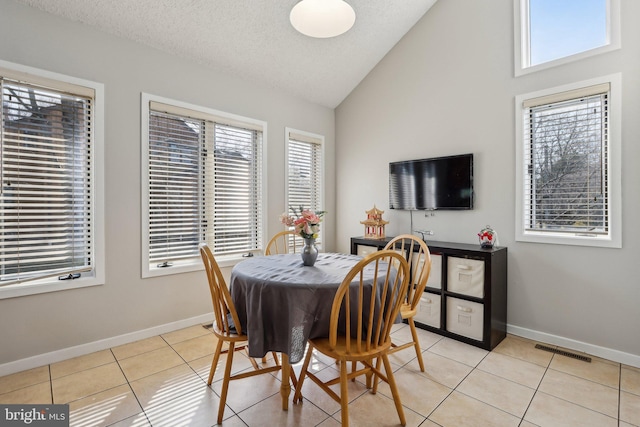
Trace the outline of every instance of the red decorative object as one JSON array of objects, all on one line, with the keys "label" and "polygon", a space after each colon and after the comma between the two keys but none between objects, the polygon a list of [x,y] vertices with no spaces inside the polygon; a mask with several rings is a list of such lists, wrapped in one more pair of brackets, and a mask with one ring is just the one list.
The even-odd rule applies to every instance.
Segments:
[{"label": "red decorative object", "polygon": [[381,239],[385,238],[385,225],[389,223],[389,222],[382,219],[382,214],[385,212],[378,209],[374,206],[371,210],[366,211],[367,217],[366,221],[360,221],[361,224],[364,224],[365,228],[364,237],[372,239]]},{"label": "red decorative object", "polygon": [[488,225],[478,233],[479,241],[482,248],[493,248],[494,245],[497,245],[496,241],[497,239],[497,235],[495,231]]}]

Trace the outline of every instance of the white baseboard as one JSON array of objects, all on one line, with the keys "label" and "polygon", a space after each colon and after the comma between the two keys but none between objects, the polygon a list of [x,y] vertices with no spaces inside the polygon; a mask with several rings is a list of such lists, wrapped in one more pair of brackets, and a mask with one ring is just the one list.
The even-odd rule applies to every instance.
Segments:
[{"label": "white baseboard", "polygon": [[582,352],[593,356],[602,358],[627,365],[640,368],[640,356],[579,341],[563,337],[537,331],[512,325],[507,325],[507,332],[511,334],[537,341],[562,347],[566,349]]},{"label": "white baseboard", "polygon": [[[61,361],[110,348],[184,328],[198,324],[205,324],[212,321],[212,314],[203,315],[142,330],[85,344],[67,348],[7,363],[0,365],[0,377]],[[631,366],[640,368],[640,356],[590,344],[513,325],[507,325],[507,333],[548,344],[557,345],[567,349],[578,351]]]},{"label": "white baseboard", "polygon": [[174,331],[180,329],[199,324],[211,323],[213,318],[212,313],[198,316],[126,334],[67,348],[15,361],[10,362],[0,365],[0,377],[11,374],[61,361],[114,347]]}]

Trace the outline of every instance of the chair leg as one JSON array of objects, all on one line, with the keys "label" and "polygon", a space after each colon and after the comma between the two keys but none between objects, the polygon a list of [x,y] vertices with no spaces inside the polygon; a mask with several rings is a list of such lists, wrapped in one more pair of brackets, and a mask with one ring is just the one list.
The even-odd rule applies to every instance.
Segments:
[{"label": "chair leg", "polygon": [[[272,352],[272,357],[273,355],[274,361],[276,366],[280,366],[280,362],[276,352]],[[267,359],[266,355],[262,357],[261,361],[263,365],[267,363]]]},{"label": "chair leg", "polygon": [[382,356],[388,381],[392,394],[401,425],[404,426],[406,425],[406,421],[400,398],[399,394],[391,366],[387,354],[383,354]]},{"label": "chair leg", "polygon": [[220,340],[218,340],[215,351],[214,356],[210,370],[209,379],[208,377],[207,385],[211,385],[219,359],[221,352],[223,342]]},{"label": "chair leg", "polygon": [[294,403],[302,401],[302,396],[301,391],[304,380],[310,360],[312,355],[313,347],[309,345],[301,371],[300,376],[297,380],[297,383],[295,387],[295,391],[293,399]]},{"label": "chair leg", "polygon": [[424,364],[418,338],[416,327],[412,317],[408,319],[412,336],[417,357],[420,369],[423,373],[425,371]]},{"label": "chair leg", "polygon": [[248,353],[248,348],[246,352],[246,353],[253,368],[256,370],[260,369],[260,366],[259,368],[258,364],[254,358],[250,357]]},{"label": "chair leg", "polygon": [[289,377],[294,389],[294,391],[297,387],[298,382],[297,377],[294,370],[292,366],[290,366],[290,372]]},{"label": "chair leg", "polygon": [[342,359],[340,367],[340,392],[341,414],[342,427],[348,427],[349,425],[348,406],[349,402],[348,395],[347,362]]},{"label": "chair leg", "polygon": [[[374,381],[372,389],[372,394],[376,394],[378,389],[379,379],[378,375],[374,375],[373,381]],[[375,365],[376,370],[380,371],[382,361],[380,357],[379,356],[376,360],[376,367]],[[373,364],[373,361],[371,361],[371,364]]]},{"label": "chair leg", "polygon": [[[368,371],[365,375],[366,381],[366,388],[371,390],[372,386],[371,381],[373,378],[374,382],[377,377],[372,371]],[[368,361],[369,365],[373,366],[373,359],[372,359]],[[373,391],[373,394],[375,394],[375,391]],[[375,382],[374,385],[375,387]]]},{"label": "chair leg", "polygon": [[225,367],[225,372],[223,380],[218,413],[217,422],[218,424],[222,424],[222,420],[224,412],[229,384],[233,358],[234,352],[234,343],[230,341],[229,346],[229,351],[227,357],[227,361]]}]

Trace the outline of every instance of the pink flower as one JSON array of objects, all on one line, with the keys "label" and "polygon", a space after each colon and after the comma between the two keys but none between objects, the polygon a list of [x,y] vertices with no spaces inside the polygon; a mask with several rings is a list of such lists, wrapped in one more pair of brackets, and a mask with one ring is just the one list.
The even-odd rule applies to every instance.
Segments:
[{"label": "pink flower", "polygon": [[315,213],[313,211],[307,210],[303,210],[301,213],[301,218],[305,220],[307,222],[312,224],[316,224],[320,222],[321,220],[319,216]]},{"label": "pink flower", "polygon": [[297,233],[304,238],[317,238],[319,231],[319,224],[322,220],[322,216],[324,215],[324,211],[318,211],[317,213],[308,209],[304,209],[300,206],[299,210],[292,208],[295,216],[284,213],[280,215],[280,222],[289,227],[294,227]]},{"label": "pink flower", "polygon": [[280,222],[289,227],[294,225],[294,218],[290,216],[285,213],[284,213],[280,215]]}]

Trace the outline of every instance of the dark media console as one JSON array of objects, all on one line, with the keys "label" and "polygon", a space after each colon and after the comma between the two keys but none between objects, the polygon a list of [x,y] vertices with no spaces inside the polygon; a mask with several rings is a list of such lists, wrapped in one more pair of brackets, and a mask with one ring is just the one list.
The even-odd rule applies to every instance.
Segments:
[{"label": "dark media console", "polygon": [[[507,247],[482,248],[478,245],[430,241],[426,241],[430,251],[432,262],[431,272],[415,318],[416,326],[490,351],[506,337],[507,311]],[[383,248],[392,237],[381,239],[367,239],[363,237],[351,237],[351,254],[365,255]]]}]

